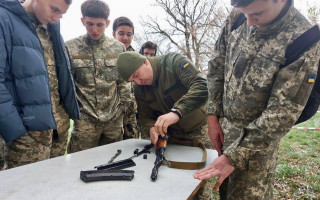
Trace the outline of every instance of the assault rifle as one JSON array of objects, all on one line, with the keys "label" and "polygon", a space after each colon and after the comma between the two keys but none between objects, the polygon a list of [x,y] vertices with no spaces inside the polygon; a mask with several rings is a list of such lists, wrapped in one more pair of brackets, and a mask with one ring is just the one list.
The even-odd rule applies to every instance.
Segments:
[{"label": "assault rifle", "polygon": [[151,178],[152,181],[156,181],[158,173],[159,167],[164,164],[164,163],[166,160],[164,156],[165,148],[166,150],[167,142],[169,137],[167,134],[163,137],[159,135],[158,141],[156,147],[156,159],[154,164],[154,168],[152,169]]}]

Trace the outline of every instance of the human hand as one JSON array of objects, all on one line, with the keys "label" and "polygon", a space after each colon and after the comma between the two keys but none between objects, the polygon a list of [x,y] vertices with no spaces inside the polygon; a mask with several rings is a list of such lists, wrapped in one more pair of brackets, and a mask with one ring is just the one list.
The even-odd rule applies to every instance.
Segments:
[{"label": "human hand", "polygon": [[196,179],[203,180],[210,178],[216,177],[220,177],[219,178],[215,185],[213,189],[215,190],[219,190],[218,189],[222,183],[234,170],[235,169],[230,162],[228,158],[228,157],[223,154],[213,161],[209,166],[202,169],[194,173],[193,177]]},{"label": "human hand", "polygon": [[158,133],[156,132],[154,127],[152,127],[152,129],[151,127],[149,131],[150,139],[151,143],[153,144],[157,144],[158,138]]},{"label": "human hand", "polygon": [[222,155],[222,148],[224,143],[224,139],[223,132],[219,123],[219,120],[217,116],[215,115],[209,115],[208,118],[208,134],[212,144],[215,150],[217,150],[219,155]]},{"label": "human hand", "polygon": [[157,134],[162,136],[163,138],[167,132],[168,127],[173,124],[177,123],[179,120],[180,119],[178,115],[172,112],[169,112],[169,113],[162,115],[158,117],[156,123],[155,121],[154,127]]}]

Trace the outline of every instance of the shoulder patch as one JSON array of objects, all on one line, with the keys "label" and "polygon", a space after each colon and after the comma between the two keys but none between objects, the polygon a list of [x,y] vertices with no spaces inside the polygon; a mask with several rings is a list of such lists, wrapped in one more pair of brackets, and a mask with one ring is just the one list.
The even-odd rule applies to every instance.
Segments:
[{"label": "shoulder patch", "polygon": [[308,78],[308,83],[314,83],[315,81],[315,75],[309,75]]},{"label": "shoulder patch", "polygon": [[181,66],[181,67],[185,68],[190,64],[188,63],[190,62],[186,61],[182,63]]}]

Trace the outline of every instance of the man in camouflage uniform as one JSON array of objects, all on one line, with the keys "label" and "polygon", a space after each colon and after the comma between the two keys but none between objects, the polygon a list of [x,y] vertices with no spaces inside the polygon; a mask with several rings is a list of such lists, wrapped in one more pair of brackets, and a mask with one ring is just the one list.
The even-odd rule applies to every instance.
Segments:
[{"label": "man in camouflage uniform", "polygon": [[[123,16],[115,19],[113,23],[113,37],[117,40],[124,44],[126,48],[126,51],[134,51],[133,47],[131,45],[134,34],[134,26],[132,22],[129,18]],[[134,85],[132,82],[131,87],[132,88],[131,95],[131,102],[127,111],[124,118],[124,139],[137,138],[139,134],[139,130],[138,130],[136,117],[137,111],[137,106],[136,101],[134,97]]]},{"label": "man in camouflage uniform", "polygon": [[[195,173],[194,177],[202,180],[213,177],[220,177],[214,189],[218,189],[223,180],[230,176],[225,188],[220,186],[220,190],[227,192],[221,194],[222,199],[272,199],[272,194],[274,182],[278,149],[281,138],[288,132],[300,115],[307,101],[313,86],[312,81],[308,81],[308,77],[317,74],[317,68],[320,55],[320,46],[319,42],[302,54],[300,58],[286,67],[279,69],[280,65],[284,64],[286,48],[291,42],[311,27],[310,23],[295,9],[291,0],[232,0],[232,5],[237,8],[232,10],[228,18],[215,47],[214,57],[209,63],[208,83],[209,95],[208,117],[209,135],[214,146],[221,155],[210,166]],[[246,22],[231,32],[231,28],[241,12],[246,16]]]},{"label": "man in camouflage uniform", "polygon": [[129,84],[119,79],[116,64],[118,54],[125,51],[125,46],[117,40],[106,37],[104,33],[109,24],[108,16],[110,11],[108,5],[100,0],[87,0],[81,6],[82,17],[81,20],[87,30],[87,34],[71,40],[66,43],[68,53],[71,59],[71,70],[75,81],[78,101],[79,101],[82,118],[74,122],[74,128],[70,142],[70,152],[75,152],[122,140],[123,136],[123,117],[130,101],[130,92],[131,88]]},{"label": "man in camouflage uniform", "polygon": [[67,56],[63,50],[64,44],[59,31],[60,28],[57,22],[67,10],[72,0],[50,0],[44,1],[26,0],[22,5],[17,1],[1,1],[0,8],[1,9],[0,24],[5,34],[0,35],[0,52],[1,56],[0,65],[0,108],[1,112],[0,117],[0,134],[7,143],[7,152],[5,158],[9,168],[15,167],[56,156],[62,155],[66,149],[66,139],[63,146],[56,145],[57,140],[61,140],[60,133],[64,136],[69,127],[69,116],[75,119],[79,119],[80,115],[76,97],[74,85],[69,68],[69,61]]},{"label": "man in camouflage uniform", "polygon": [[[136,52],[126,52],[119,55],[117,62],[118,70],[123,79],[131,82],[135,82],[135,95],[138,105],[138,121],[141,126],[143,139],[150,139],[153,144],[156,144],[159,135],[163,136],[169,134],[169,140],[174,138],[182,140],[190,140],[200,142],[204,144],[209,148],[211,147],[210,141],[207,134],[205,109],[207,104],[208,93],[206,80],[187,58],[182,55],[175,53],[171,53],[157,57],[146,57]],[[195,199],[211,199],[211,183],[209,179],[196,195]]]}]

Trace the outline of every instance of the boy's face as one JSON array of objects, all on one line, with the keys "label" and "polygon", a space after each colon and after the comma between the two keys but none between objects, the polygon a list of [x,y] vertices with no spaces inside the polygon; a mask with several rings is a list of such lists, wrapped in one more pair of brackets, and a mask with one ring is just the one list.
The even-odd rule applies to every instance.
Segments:
[{"label": "boy's face", "polygon": [[131,44],[133,36],[133,30],[130,26],[122,25],[124,26],[119,26],[115,32],[113,32],[113,37],[117,40],[123,43],[127,49]]},{"label": "boy's face", "polygon": [[143,52],[144,56],[149,57],[154,57],[155,55],[155,49],[145,48],[144,47]]},{"label": "boy's face", "polygon": [[103,18],[96,18],[85,16],[87,17],[81,18],[81,20],[83,24],[86,28],[87,32],[89,35],[91,39],[96,40],[100,39],[103,35],[110,22],[110,21]]},{"label": "boy's face", "polygon": [[56,22],[59,21],[63,14],[65,14],[69,7],[69,5],[64,1],[66,0],[34,0],[30,5],[33,12],[37,18],[40,22],[40,23],[45,25],[52,22]]},{"label": "boy's face", "polygon": [[269,25],[280,13],[282,9],[285,5],[287,1],[288,0],[279,0],[275,3],[274,0],[267,0],[269,1],[261,0],[256,0],[247,6],[243,7],[236,8],[242,13],[246,15],[247,21],[248,26],[252,26],[263,27]]}]

